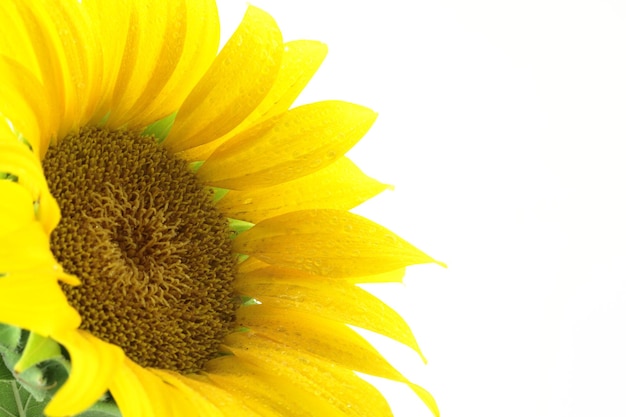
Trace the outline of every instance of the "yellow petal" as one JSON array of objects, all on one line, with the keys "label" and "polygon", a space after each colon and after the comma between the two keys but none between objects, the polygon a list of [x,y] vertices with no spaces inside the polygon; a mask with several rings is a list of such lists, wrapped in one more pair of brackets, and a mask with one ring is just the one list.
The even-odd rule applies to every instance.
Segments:
[{"label": "yellow petal", "polygon": [[[222,414],[216,414],[216,417],[222,415],[225,417],[231,417],[244,416],[249,417],[266,416],[261,409],[264,406],[258,406],[251,404],[256,401],[252,393],[244,391],[241,395],[238,393],[233,394],[219,387],[212,381],[208,377],[206,373],[194,374],[183,377],[186,384],[204,398],[212,403],[219,409]],[[218,358],[211,363],[219,363],[232,358]],[[236,384],[235,377],[231,383]],[[245,372],[242,368],[241,372]]]},{"label": "yellow petal", "polygon": [[[226,343],[235,355],[266,371],[271,372],[284,380],[284,385],[292,385],[304,391],[315,393],[319,403],[326,403],[331,405],[341,412],[345,416],[387,416],[392,417],[391,411],[384,397],[372,386],[354,374],[351,370],[336,366],[329,362],[292,349],[251,332],[233,334],[227,337]],[[329,415],[321,412],[316,415]],[[282,385],[277,388],[282,389]]]},{"label": "yellow petal", "polygon": [[397,283],[402,282],[405,275],[405,268],[401,268],[399,269],[379,274],[362,276],[352,277],[345,278],[346,282],[355,283],[390,283],[395,282]]},{"label": "yellow petal", "polygon": [[294,310],[287,311],[264,305],[257,305],[250,308],[240,308],[237,313],[237,323],[266,338],[284,345],[295,351],[308,353],[321,359],[333,361],[339,365],[356,371],[390,379],[407,384],[426,404],[435,416],[439,416],[438,406],[431,394],[421,387],[410,382],[387,362],[364,338],[344,324],[324,319]]},{"label": "yellow petal", "polygon": [[[49,0],[43,7],[50,17],[51,29],[59,38],[58,44],[62,49],[64,55],[58,55],[58,51],[52,52],[59,56],[58,63],[62,81],[59,87],[65,95],[65,111],[60,120],[60,126],[57,134],[59,138],[63,138],[69,131],[74,130],[83,125],[88,120],[101,99],[103,70],[101,51],[98,34],[93,29],[91,17],[87,15],[86,11],[79,2],[69,2],[62,0]],[[39,14],[43,11],[33,7],[34,13]],[[41,71],[49,71],[44,64]],[[51,65],[56,65],[52,59],[48,59]]]},{"label": "yellow petal", "polygon": [[123,0],[92,0],[81,2],[81,6],[89,18],[90,32],[98,35],[98,47],[93,51],[94,65],[98,65],[101,69],[99,82],[100,86],[100,92],[96,106],[88,122],[92,124],[99,124],[105,116],[111,113],[115,87],[119,79],[120,67],[127,49],[126,45],[128,37],[137,36],[136,32],[130,33],[130,22],[132,16],[136,24],[136,17],[132,7],[137,7],[139,3]]},{"label": "yellow petal", "polygon": [[[8,56],[13,68],[28,68],[39,84],[38,88],[28,77],[24,76],[25,83],[22,87],[32,99],[40,100],[46,112],[46,116],[37,120],[41,137],[36,137],[31,130],[23,126],[31,121],[17,118],[13,121],[18,129],[31,143],[41,156],[47,147],[49,140],[56,140],[56,136],[63,136],[86,118],[86,114],[98,97],[92,90],[98,86],[98,74],[102,73],[97,57],[99,49],[94,43],[89,20],[77,2],[64,2],[56,0],[46,0],[37,2],[1,2],[0,13],[2,20],[3,33],[10,34],[8,39],[2,42],[2,54]],[[36,116],[43,116],[42,112],[36,110],[36,106],[31,106]],[[14,119],[10,111],[6,116]],[[13,77],[5,80],[14,83]]]},{"label": "yellow petal", "polygon": [[218,417],[222,415],[208,402],[171,372],[148,368],[144,368],[126,358],[120,370],[115,376],[110,386],[110,390],[120,409],[122,415],[127,416],[158,417],[162,416],[181,417],[196,417],[212,416]]},{"label": "yellow petal", "polygon": [[278,73],[283,49],[282,38],[279,29],[271,16],[257,8],[250,6],[240,26],[224,47],[211,67],[181,106],[172,129],[165,143],[172,151],[176,152],[214,140],[230,131],[249,115],[268,93]]},{"label": "yellow petal", "polygon": [[374,122],[376,114],[367,108],[349,103],[337,101],[325,101],[301,106],[254,126],[229,140],[212,154],[198,172],[199,177],[212,186],[241,190],[271,186],[310,174],[329,165],[338,159],[362,137]]},{"label": "yellow petal", "polygon": [[57,264],[49,248],[49,238],[39,223],[32,221],[16,229],[3,233],[0,237],[0,242],[3,248],[0,252],[0,270],[7,272],[27,271],[34,268],[40,268],[43,266],[47,266],[51,267]]},{"label": "yellow petal", "polygon": [[[125,41],[125,48],[116,84],[112,105],[113,110],[107,122],[111,127],[118,127],[128,123],[134,126],[144,126],[177,110],[195,85],[209,67],[215,56],[219,42],[219,23],[215,1],[198,1],[180,0],[157,2],[151,0],[133,1],[130,25]],[[115,27],[120,28],[116,22],[109,22]]]},{"label": "yellow petal", "polygon": [[[379,274],[361,276],[349,277],[341,277],[342,280],[351,283],[381,283],[402,282],[405,275],[405,268],[401,268],[399,269]],[[250,257],[238,265],[238,273],[244,275],[250,272],[269,267],[270,265],[254,257]]]},{"label": "yellow petal", "polygon": [[[315,395],[314,391],[308,391],[294,385],[292,380],[280,376],[272,370],[266,370],[240,358],[231,356],[217,359],[209,362],[207,373],[202,375],[202,379],[222,390],[241,402],[248,408],[254,411],[254,415],[258,415],[266,417],[282,417],[286,416],[301,417],[314,417],[318,416],[339,417],[345,417],[323,399]],[[251,415],[242,411],[227,414],[234,417]]]},{"label": "yellow petal", "polygon": [[[30,223],[34,222],[35,218],[32,199],[30,194],[25,187],[11,181],[0,180],[0,196],[3,196],[0,200],[0,241],[9,244],[3,237],[21,228]],[[6,259],[0,255],[0,265],[4,265]]]},{"label": "yellow petal", "polygon": [[[15,130],[12,126],[12,123],[3,115],[0,110],[0,141],[14,141],[16,137]],[[1,95],[0,98],[1,100]]]},{"label": "yellow petal", "polygon": [[61,344],[68,350],[71,360],[71,371],[68,379],[55,395],[45,410],[46,415],[53,417],[61,417],[80,413],[95,403],[108,389],[116,374],[122,366],[125,357],[123,351],[118,347],[102,341],[86,332],[77,330],[69,330],[54,334],[53,338]]},{"label": "yellow petal", "polygon": [[[107,68],[107,72],[112,71],[115,75],[115,80],[110,107],[111,113],[107,120],[107,125],[112,128],[118,128],[127,123],[129,110],[146,90],[146,85],[150,83],[152,75],[156,68],[160,54],[166,43],[167,23],[179,2],[157,2],[153,6],[148,0],[139,0],[122,5],[117,1],[120,11],[129,16],[117,22],[113,20],[121,13],[119,12],[103,16],[103,21],[100,25],[111,25],[118,33],[112,37],[123,46],[121,52],[118,45],[113,45],[105,42],[105,47],[110,47],[115,61],[110,60],[111,68]],[[170,70],[178,62],[178,56],[174,55],[172,60],[163,63],[165,73]],[[173,54],[179,54],[181,50],[180,37],[173,39],[174,46],[179,41],[178,47],[173,49]],[[104,54],[110,54],[106,49]]]},{"label": "yellow petal", "polygon": [[[37,333],[42,336],[49,336],[56,333],[61,329],[72,329],[78,327],[81,318],[76,311],[70,307],[58,284],[53,270],[35,270],[31,273],[23,272],[9,274],[0,278],[0,294],[2,294],[2,304],[0,304],[0,322],[13,325]],[[6,264],[2,260],[0,269],[4,268]]]},{"label": "yellow petal", "polygon": [[121,412],[125,416],[158,417],[163,406],[164,399],[161,380],[127,358],[126,358],[115,375],[110,384],[109,388]]},{"label": "yellow petal", "polygon": [[229,132],[230,137],[254,124],[287,111],[292,104],[316,72],[326,56],[328,51],[327,46],[321,42],[304,40],[287,42],[284,46],[284,51],[278,75],[271,89],[262,101],[247,118],[238,125],[233,131]]},{"label": "yellow petal", "polygon": [[[28,29],[25,26],[16,6],[16,2],[2,1],[0,5],[0,55],[4,56],[11,57],[27,68],[38,68],[38,63],[32,45],[30,45]],[[39,72],[36,73],[40,76]]]},{"label": "yellow petal", "polygon": [[[189,94],[211,65],[216,56],[219,45],[220,29],[217,6],[214,0],[205,0],[201,1],[185,0],[182,5],[184,12],[177,13],[168,22],[167,47],[157,64],[156,70],[162,72],[163,62],[169,60],[174,48],[170,39],[175,36],[184,38],[184,45],[178,64],[156,98],[152,92],[157,91],[154,85],[147,86],[144,95],[145,103],[138,102],[134,107],[141,119],[136,120],[135,124],[142,126],[168,115],[178,110]],[[183,25],[171,24],[180,20],[184,14],[186,17],[184,34],[178,33]],[[158,79],[154,74],[152,79]]]},{"label": "yellow petal", "polygon": [[[290,315],[293,310],[318,316],[323,318],[364,328],[384,335],[403,343],[412,348],[421,355],[419,347],[410,329],[401,316],[380,300],[364,290],[342,280],[317,277],[300,272],[271,267],[242,274],[235,281],[235,290],[239,294],[253,297],[262,303],[261,305],[276,309],[288,309]],[[254,309],[260,306],[252,305],[241,309]]]},{"label": "yellow petal", "polygon": [[70,131],[76,129],[85,118],[85,106],[94,95],[92,89],[95,85],[94,76],[99,70],[91,55],[96,49],[90,31],[78,2],[65,2],[58,0],[51,0],[47,2],[16,2],[16,7],[29,38],[29,44],[32,48],[37,61],[42,84],[46,90],[42,93],[53,99],[60,118],[52,122],[59,125],[52,130],[62,138]]},{"label": "yellow petal", "polygon": [[348,158],[342,157],[334,163],[325,168],[306,176],[271,187],[241,191],[231,191],[217,203],[220,210],[226,216],[256,223],[267,218],[297,210],[326,208],[348,210],[371,198],[389,187],[367,176],[353,163]]},{"label": "yellow petal", "polygon": [[280,68],[276,79],[269,92],[257,107],[235,128],[219,139],[178,153],[181,158],[192,161],[206,160],[223,142],[256,123],[287,111],[296,98],[312,77],[319,67],[327,53],[327,46],[319,42],[303,40],[288,42],[284,45],[284,50]]},{"label": "yellow petal", "polygon": [[215,417],[224,416],[218,407],[204,397],[196,390],[191,387],[189,383],[189,379],[180,374],[170,371],[154,369],[150,371],[161,378],[169,389],[168,396],[172,391],[177,392],[182,399],[181,401],[173,401],[173,405],[185,413],[183,416],[189,416],[196,415],[199,417],[204,417],[208,416]]},{"label": "yellow petal", "polygon": [[42,158],[48,145],[48,139],[53,135],[50,129],[51,107],[47,101],[45,95],[33,95],[32,91],[45,91],[41,84],[29,70],[18,62],[9,57],[0,57],[0,76],[3,81],[0,85],[0,117],[4,117],[10,120],[11,134],[0,140],[7,140],[14,139],[19,133],[26,139],[33,148],[35,154]]},{"label": "yellow petal", "polygon": [[418,395],[431,411],[435,417],[439,417],[440,413],[436,402],[433,396],[427,391],[423,388],[415,384],[408,383],[409,387]]},{"label": "yellow petal", "polygon": [[340,210],[306,210],[288,213],[262,221],[251,229],[238,235],[234,242],[233,251],[255,257],[269,264],[306,271],[319,275],[337,277],[349,277],[369,275],[395,270],[408,265],[435,262],[432,258],[417,249],[387,229],[369,220],[355,214]]},{"label": "yellow petal", "polygon": [[[75,278],[64,273],[60,265],[58,265],[49,247],[49,236],[40,223],[34,221],[27,215],[28,211],[17,210],[19,214],[5,222],[6,218],[2,216],[0,235],[0,245],[4,248],[0,253],[0,272],[10,273],[25,272],[30,273],[34,272],[52,274],[56,276],[61,280],[75,286],[80,282]],[[5,191],[7,186],[1,185],[0,191]],[[13,202],[18,203],[16,199],[11,198]],[[27,201],[20,201],[20,205]]]},{"label": "yellow petal", "polygon": [[32,202],[37,202],[39,206],[37,213],[37,217],[48,235],[60,220],[60,211],[58,206],[48,189],[47,183],[39,160],[24,144],[20,143],[16,140],[0,140],[0,172],[13,174],[18,177],[19,184],[25,187],[31,194]]},{"label": "yellow petal", "polygon": [[395,369],[360,335],[343,323],[299,311],[281,309],[262,304],[246,308],[240,308],[237,313],[237,323],[255,333],[274,341],[285,345],[298,352],[304,352],[322,359],[331,361],[341,366],[361,372],[402,382],[407,380]]},{"label": "yellow petal", "polygon": [[256,258],[247,258],[246,260],[239,264],[237,269],[239,273],[243,274],[249,272],[259,269],[265,268],[270,266],[270,265],[261,261]]}]

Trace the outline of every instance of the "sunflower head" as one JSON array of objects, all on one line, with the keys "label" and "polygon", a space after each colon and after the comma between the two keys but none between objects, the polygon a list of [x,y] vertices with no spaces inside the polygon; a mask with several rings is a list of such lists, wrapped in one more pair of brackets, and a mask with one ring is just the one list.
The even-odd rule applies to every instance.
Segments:
[{"label": "sunflower head", "polygon": [[398,313],[354,284],[402,281],[405,266],[436,261],[387,229],[348,210],[388,188],[360,171],[344,154],[369,130],[377,115],[368,108],[341,101],[323,101],[292,108],[292,104],[322,62],[327,48],[317,41],[285,41],[271,15],[250,6],[238,29],[218,54],[219,28],[216,7],[211,0],[48,0],[40,2],[13,0],[0,3],[0,244],[0,354],[0,383],[14,390],[15,396],[0,396],[0,408],[13,415],[69,416],[88,410],[106,415],[140,416],[308,416],[391,416],[390,408],[378,391],[354,374],[354,370],[406,383],[438,415],[433,397],[395,369],[349,325],[376,331],[410,346],[421,355],[411,331]]}]

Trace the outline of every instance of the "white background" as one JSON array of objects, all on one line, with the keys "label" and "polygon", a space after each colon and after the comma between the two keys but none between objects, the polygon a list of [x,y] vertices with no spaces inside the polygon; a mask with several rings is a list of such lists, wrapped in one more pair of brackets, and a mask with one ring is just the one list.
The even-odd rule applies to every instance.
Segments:
[{"label": "white background", "polygon": [[[436,396],[443,416],[531,417],[626,416],[625,259],[626,240],[625,153],[626,125],[626,2],[594,0],[467,0],[393,1],[321,0],[282,1],[258,0],[251,3],[270,12],[277,19],[286,39],[319,39],[330,45],[330,55],[301,98],[300,103],[329,99],[344,99],[369,106],[381,114],[375,126],[350,155],[368,174],[397,187],[358,209],[449,265],[448,269],[432,266],[411,267],[403,285],[388,285],[375,291],[407,318],[430,362],[425,366],[405,350],[390,344],[395,364]],[[383,384],[397,417],[429,415],[420,402],[395,385]],[[231,34],[245,10],[246,1],[219,1],[224,31]]]}]

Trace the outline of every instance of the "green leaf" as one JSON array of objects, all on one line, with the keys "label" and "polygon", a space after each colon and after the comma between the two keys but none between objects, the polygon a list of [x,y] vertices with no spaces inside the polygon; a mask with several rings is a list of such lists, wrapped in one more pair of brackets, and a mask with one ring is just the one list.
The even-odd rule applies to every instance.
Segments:
[{"label": "green leaf", "polygon": [[40,417],[44,415],[43,413],[46,403],[37,401],[18,381],[13,379],[9,380],[0,380],[0,415],[3,417]]},{"label": "green leaf", "polygon": [[84,412],[75,417],[121,417],[121,413],[115,403],[111,401],[101,401],[94,404],[91,408]]},{"label": "green leaf", "polygon": [[0,348],[0,352],[4,352],[4,348],[8,350],[14,351],[19,344],[21,335],[21,329],[16,327],[4,324],[0,324],[0,346],[3,348]]},{"label": "green leaf", "polygon": [[13,379],[13,375],[12,373],[7,367],[3,360],[0,360],[0,381],[9,380]]}]

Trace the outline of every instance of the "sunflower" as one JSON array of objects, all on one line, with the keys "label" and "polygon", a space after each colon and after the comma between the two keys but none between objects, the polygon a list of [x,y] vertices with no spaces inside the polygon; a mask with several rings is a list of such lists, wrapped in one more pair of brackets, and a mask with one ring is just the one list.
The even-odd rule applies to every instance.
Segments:
[{"label": "sunflower", "polygon": [[378,332],[420,351],[408,327],[398,314],[355,284],[402,281],[405,266],[436,261],[380,225],[348,211],[388,187],[366,176],[344,155],[371,127],[377,115],[365,107],[337,100],[290,107],[324,59],[327,47],[316,41],[284,42],[273,17],[251,5],[235,33],[218,54],[219,28],[216,6],[211,0],[16,0],[0,2],[0,350],[4,361],[0,374],[34,401],[24,405],[16,396],[20,415],[34,415],[38,403],[48,416],[76,415],[90,408],[104,415],[143,416],[388,416],[392,412],[379,392],[356,375],[356,371],[407,383],[438,414],[433,397],[396,370],[348,324]]}]

